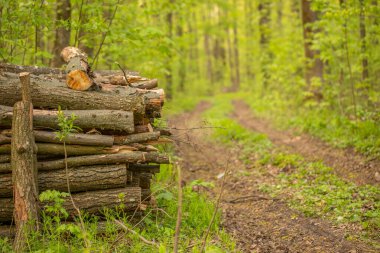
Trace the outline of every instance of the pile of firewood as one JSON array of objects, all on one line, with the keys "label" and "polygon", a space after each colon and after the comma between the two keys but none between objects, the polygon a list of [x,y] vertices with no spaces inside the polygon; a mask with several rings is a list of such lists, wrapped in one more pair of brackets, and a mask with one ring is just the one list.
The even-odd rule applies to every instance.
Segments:
[{"label": "pile of firewood", "polygon": [[[15,182],[23,178],[11,178],[17,164],[14,155],[23,151],[24,139],[19,146],[21,135],[14,125],[16,104],[24,95],[20,73],[29,76],[29,92],[32,105],[32,134],[34,138],[31,160],[36,158],[35,165],[37,169],[38,192],[49,190],[68,192],[68,178],[71,195],[76,207],[69,200],[65,201],[64,206],[70,215],[76,215],[75,208],[94,214],[100,214],[104,208],[122,207],[126,211],[139,209],[151,198],[150,181],[153,174],[159,172],[160,164],[170,163],[168,157],[158,151],[155,144],[171,142],[160,131],[152,126],[154,119],[160,117],[164,99],[164,91],[157,88],[157,80],[140,77],[137,72],[123,71],[96,71],[80,68],[92,84],[81,90],[70,88],[69,81],[77,80],[75,76],[69,80],[70,71],[66,70],[36,67],[24,67],[0,63],[0,224],[11,224],[14,219],[15,197]],[[57,131],[59,131],[58,108],[69,118],[75,114],[74,126],[77,131],[71,133],[62,141],[57,138]],[[93,84],[99,88],[93,90],[89,89]],[[37,203],[43,207],[46,203]]]}]

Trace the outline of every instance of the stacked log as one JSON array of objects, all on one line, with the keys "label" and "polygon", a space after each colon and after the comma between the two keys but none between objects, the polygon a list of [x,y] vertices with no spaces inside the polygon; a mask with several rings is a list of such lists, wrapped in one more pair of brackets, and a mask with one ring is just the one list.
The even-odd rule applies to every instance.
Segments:
[{"label": "stacked log", "polygon": [[[21,100],[21,88],[18,73],[26,71],[30,73],[30,92],[33,105],[32,116],[34,138],[37,150],[37,158],[36,167],[38,172],[37,179],[39,192],[50,190],[68,192],[67,177],[69,182],[71,197],[78,208],[92,214],[101,214],[104,208],[115,208],[121,206],[126,211],[139,209],[140,203],[150,201],[150,182],[153,175],[159,172],[160,164],[170,163],[168,157],[160,153],[154,145],[168,142],[168,138],[163,138],[160,132],[152,127],[155,118],[160,117],[164,99],[164,91],[157,88],[157,80],[140,77],[137,72],[123,71],[107,71],[91,72],[90,78],[100,89],[83,91],[70,89],[67,83],[66,72],[59,69],[19,66],[8,64],[0,64],[0,225],[12,224],[14,204],[14,185],[12,181],[12,144],[15,137],[10,129],[14,118],[13,107],[16,102]],[[56,137],[59,130],[58,107],[68,117],[75,115],[76,132],[70,133],[63,142]],[[68,198],[63,204],[69,214],[74,215],[76,210]],[[47,203],[39,203],[40,207],[44,207]]]}]

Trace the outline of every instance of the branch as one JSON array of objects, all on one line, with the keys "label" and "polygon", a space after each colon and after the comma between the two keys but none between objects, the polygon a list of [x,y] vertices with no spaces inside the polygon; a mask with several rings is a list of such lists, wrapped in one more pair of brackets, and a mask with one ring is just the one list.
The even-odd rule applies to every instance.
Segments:
[{"label": "branch", "polygon": [[159,248],[159,245],[156,243],[152,241],[150,241],[145,238],[139,234],[135,231],[129,228],[124,224],[120,221],[116,219],[113,221],[123,229],[126,231],[138,236],[140,240],[149,245],[156,246],[154,247]]}]

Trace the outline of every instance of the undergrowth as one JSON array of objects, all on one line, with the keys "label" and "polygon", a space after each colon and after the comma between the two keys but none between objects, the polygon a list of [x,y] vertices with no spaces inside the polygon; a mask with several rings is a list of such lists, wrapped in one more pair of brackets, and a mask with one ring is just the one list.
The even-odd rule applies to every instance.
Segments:
[{"label": "undergrowth", "polygon": [[260,190],[273,196],[279,196],[287,200],[289,206],[302,212],[307,216],[327,218],[334,222],[342,224],[354,223],[360,225],[361,229],[359,233],[363,239],[370,239],[373,246],[379,246],[376,241],[380,240],[380,188],[370,185],[358,186],[350,182],[345,181],[334,174],[333,169],[320,162],[307,162],[300,155],[284,153],[278,150],[265,135],[248,130],[243,127],[228,117],[233,108],[231,104],[232,99],[239,99],[244,98],[244,94],[229,94],[213,98],[213,106],[203,114],[206,120],[216,126],[222,126],[213,130],[213,139],[230,146],[240,145],[242,151],[241,158],[246,164],[258,170],[265,170],[267,165],[274,165],[283,171],[277,176],[274,184],[267,184],[261,185]]},{"label": "undergrowth", "polygon": [[[83,240],[84,236],[78,222],[74,223],[66,223],[67,213],[62,207],[62,197],[67,196],[54,191],[42,192],[41,197],[45,200],[51,200],[52,204],[43,212],[42,231],[31,234],[28,238],[28,252],[172,252],[176,221],[177,203],[176,175],[172,165],[162,165],[160,173],[155,176],[152,188],[155,204],[143,213],[141,217],[130,219],[130,214],[126,214],[120,211],[116,212],[104,210],[105,218],[103,225],[104,229],[102,233],[98,234],[98,225],[100,221],[98,217],[91,217],[84,214],[86,236],[91,245],[86,248]],[[209,224],[215,208],[214,204],[204,195],[191,191],[194,183],[183,188],[183,206],[182,223],[180,237],[180,251],[185,252],[200,252],[203,236]],[[227,233],[220,229],[220,214],[218,214],[213,224],[205,252],[235,252],[235,244]],[[147,244],[140,240],[138,236],[131,233],[122,232],[114,220],[119,220],[145,238],[156,243],[159,248]],[[0,252],[12,252],[11,241],[6,238],[0,238]]]},{"label": "undergrowth", "polygon": [[380,140],[379,113],[369,113],[362,110],[358,109],[358,115],[356,119],[351,116],[346,116],[337,111],[335,111],[323,104],[310,103],[296,104],[291,99],[285,100],[278,93],[274,92],[264,97],[258,96],[252,96],[252,94],[239,94],[239,97],[249,104],[253,112],[259,116],[268,119],[280,128],[291,128],[294,130],[308,133],[321,139],[337,147],[343,148],[352,147],[357,151],[371,158],[380,158]]}]

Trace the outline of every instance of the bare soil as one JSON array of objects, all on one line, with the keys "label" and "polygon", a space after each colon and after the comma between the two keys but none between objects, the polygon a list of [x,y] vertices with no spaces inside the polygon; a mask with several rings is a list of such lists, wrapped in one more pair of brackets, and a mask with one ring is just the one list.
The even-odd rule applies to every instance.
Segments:
[{"label": "bare soil", "polygon": [[[350,241],[346,239],[347,231],[352,231],[351,227],[336,226],[324,220],[304,217],[301,213],[290,209],[282,199],[272,198],[259,190],[260,184],[269,183],[274,180],[273,175],[279,172],[277,168],[272,167],[247,169],[245,165],[239,160],[240,147],[236,144],[229,147],[210,141],[210,129],[194,129],[189,131],[181,130],[173,130],[176,141],[176,151],[183,169],[184,183],[188,183],[196,179],[215,183],[216,188],[209,188],[197,186],[193,187],[194,191],[206,192],[212,199],[216,199],[220,191],[223,179],[226,176],[220,208],[222,212],[222,226],[236,239],[238,248],[243,252],[266,252],[270,253],[283,252],[343,252],[347,253],[362,252],[375,252],[377,251],[359,241]],[[203,101],[191,112],[174,117],[170,120],[169,125],[174,128],[181,129],[202,127],[201,115],[210,105]],[[227,174],[223,175],[227,167]]]},{"label": "bare soil", "polygon": [[380,183],[380,160],[369,160],[365,157],[357,153],[352,149],[341,149],[335,148],[327,144],[322,141],[305,134],[295,135],[291,132],[287,131],[279,131],[271,127],[270,123],[253,115],[248,105],[241,101],[234,101],[233,103],[235,108],[232,117],[239,122],[242,126],[255,131],[266,134],[269,139],[276,145],[282,147],[285,151],[302,155],[305,158],[310,161],[322,161],[327,165],[333,168],[338,175],[359,185],[366,184],[371,184],[375,185]]}]

